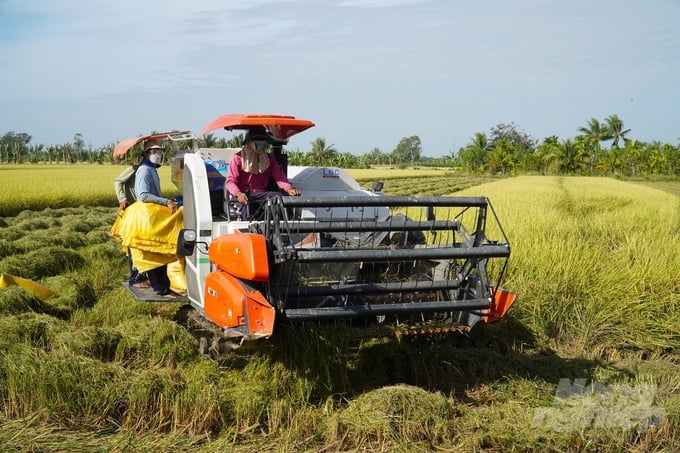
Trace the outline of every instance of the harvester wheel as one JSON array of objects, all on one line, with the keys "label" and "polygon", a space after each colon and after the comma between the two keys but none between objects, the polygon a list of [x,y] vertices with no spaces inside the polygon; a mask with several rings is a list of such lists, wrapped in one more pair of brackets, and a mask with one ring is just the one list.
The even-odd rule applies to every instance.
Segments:
[{"label": "harvester wheel", "polygon": [[208,341],[206,337],[200,337],[199,340],[199,354],[206,356],[210,353],[209,352]]}]

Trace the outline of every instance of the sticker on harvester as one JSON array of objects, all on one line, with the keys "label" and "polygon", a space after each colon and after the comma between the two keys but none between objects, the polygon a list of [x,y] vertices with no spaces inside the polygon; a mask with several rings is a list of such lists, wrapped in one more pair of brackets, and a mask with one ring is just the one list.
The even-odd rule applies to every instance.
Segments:
[{"label": "sticker on harvester", "polygon": [[322,175],[323,178],[336,178],[336,179],[340,177],[340,169],[338,168],[323,168]]}]

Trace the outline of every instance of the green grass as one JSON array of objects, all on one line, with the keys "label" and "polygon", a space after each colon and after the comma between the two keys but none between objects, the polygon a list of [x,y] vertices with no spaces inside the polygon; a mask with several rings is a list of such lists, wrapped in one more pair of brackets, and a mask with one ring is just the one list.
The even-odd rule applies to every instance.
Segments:
[{"label": "green grass", "polygon": [[[122,166],[66,166],[66,175],[49,165],[52,178],[78,180],[74,167],[89,175],[87,193],[54,191],[47,197],[34,192],[30,210],[19,194],[24,181],[43,178],[27,166],[20,169],[22,177],[0,178],[3,214],[0,218],[0,271],[31,278],[57,291],[54,298],[41,302],[17,287],[0,289],[0,451],[200,451],[405,451],[677,451],[680,447],[680,394],[677,383],[680,316],[679,256],[680,184],[664,183],[660,188],[604,178],[520,177],[492,181],[440,175],[386,179],[386,193],[488,195],[513,245],[505,286],[518,294],[518,300],[500,324],[476,326],[468,335],[347,341],[342,327],[335,332],[307,326],[278,330],[270,340],[231,352],[217,362],[198,355],[196,341],[180,320],[180,303],[145,304],[132,300],[120,284],[126,274],[126,259],[118,243],[108,235],[116,213],[112,182]],[[605,411],[605,418],[630,409],[608,410],[601,394],[561,402],[554,397],[559,380],[583,378],[611,388],[654,389],[652,405],[665,411],[659,425],[640,433],[631,427],[585,425],[593,411]],[[558,410],[564,417],[553,424],[575,428],[560,431],[534,422],[538,410]],[[0,175],[17,170],[3,165]]]}]

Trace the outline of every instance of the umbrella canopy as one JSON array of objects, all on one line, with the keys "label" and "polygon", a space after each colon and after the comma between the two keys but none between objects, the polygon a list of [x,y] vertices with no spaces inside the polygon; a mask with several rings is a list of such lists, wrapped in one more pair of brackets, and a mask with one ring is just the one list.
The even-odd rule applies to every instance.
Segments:
[{"label": "umbrella canopy", "polygon": [[259,125],[266,126],[270,133],[276,138],[280,140],[286,140],[296,134],[314,126],[315,124],[308,120],[298,119],[290,115],[264,114],[225,114],[216,118],[210,122],[201,130],[200,135],[202,136],[214,130],[222,128],[227,130],[238,129],[249,129],[250,127]]},{"label": "umbrella canopy", "polygon": [[131,137],[120,141],[114,148],[113,155],[116,158],[120,158],[124,156],[129,149],[142,142],[148,141],[150,140],[155,141],[159,140],[170,139],[177,136],[190,134],[190,131],[186,130],[184,131],[175,131],[151,134],[147,135]]}]

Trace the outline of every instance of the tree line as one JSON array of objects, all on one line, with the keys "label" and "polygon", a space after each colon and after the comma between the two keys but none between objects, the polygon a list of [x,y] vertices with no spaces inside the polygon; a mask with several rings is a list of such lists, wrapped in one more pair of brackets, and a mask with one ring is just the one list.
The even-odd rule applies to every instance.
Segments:
[{"label": "tree line", "polygon": [[680,175],[680,147],[658,141],[642,142],[629,137],[631,130],[624,127],[624,122],[615,113],[602,121],[592,117],[586,125],[578,128],[579,133],[575,138],[561,140],[555,135],[547,137],[539,144],[512,124],[501,124],[492,129],[490,135],[476,133],[472,140],[459,151],[460,165],[474,172],[503,173],[501,174],[534,172],[547,174],[613,175],[635,177],[650,175]]},{"label": "tree line", "polygon": [[[578,134],[574,138],[562,139],[554,135],[545,138],[539,143],[513,123],[501,123],[490,129],[489,133],[478,132],[461,148],[442,157],[424,156],[420,139],[417,135],[402,138],[392,152],[384,152],[376,147],[361,155],[340,151],[322,136],[310,141],[310,150],[286,149],[289,165],[332,166],[347,168],[368,168],[372,166],[383,165],[402,167],[417,166],[458,167],[474,173],[503,174],[534,173],[547,174],[617,175],[635,177],[649,175],[680,175],[680,146],[658,141],[642,142],[630,137],[631,129],[625,128],[623,122],[615,113],[601,121],[592,117],[585,125],[577,129]],[[113,156],[114,143],[98,148],[86,146],[81,133],[75,134],[72,142],[60,145],[31,145],[32,137],[26,133],[7,132],[0,139],[0,163],[43,163],[47,164],[64,163],[118,163]],[[211,133],[199,138],[199,147],[215,148],[240,147],[244,134],[237,134],[230,138],[218,138]]]},{"label": "tree line", "polygon": [[33,164],[42,163],[50,164],[65,163],[116,163],[113,154],[114,144],[107,145],[96,149],[90,145],[86,146],[82,134],[76,132],[72,142],[59,145],[47,145],[41,144],[31,145],[32,136],[26,133],[16,133],[11,131],[4,134],[0,139],[0,163],[6,163],[22,164],[29,163]]}]

